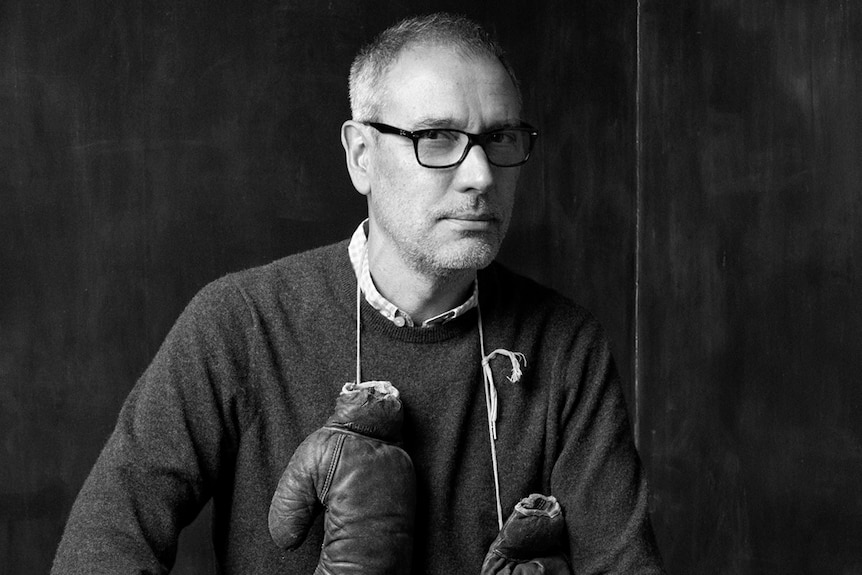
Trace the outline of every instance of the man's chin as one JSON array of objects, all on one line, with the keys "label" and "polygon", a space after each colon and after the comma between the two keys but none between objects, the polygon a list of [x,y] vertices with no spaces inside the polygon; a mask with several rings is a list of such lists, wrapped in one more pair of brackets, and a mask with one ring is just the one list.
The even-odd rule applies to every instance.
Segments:
[{"label": "man's chin", "polygon": [[499,243],[495,241],[488,241],[486,237],[474,237],[472,238],[463,238],[451,249],[446,252],[440,260],[441,268],[454,272],[474,270],[485,268],[494,260],[499,249]]}]

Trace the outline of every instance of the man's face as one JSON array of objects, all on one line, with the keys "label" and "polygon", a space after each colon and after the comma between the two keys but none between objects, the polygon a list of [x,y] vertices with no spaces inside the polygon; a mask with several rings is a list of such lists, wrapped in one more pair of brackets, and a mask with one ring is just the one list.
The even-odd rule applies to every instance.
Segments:
[{"label": "man's face", "polygon": [[[369,212],[369,253],[383,265],[407,268],[426,275],[444,276],[455,272],[486,267],[496,255],[509,224],[519,168],[503,168],[490,165],[481,146],[473,146],[461,164],[452,168],[432,169],[418,165],[411,139],[396,135],[377,134],[371,147],[368,200]],[[385,98],[378,121],[411,131],[430,128],[454,128],[473,133],[480,133],[520,123],[520,109],[517,91],[499,60],[485,57],[467,57],[445,47],[419,47],[404,52],[388,72],[385,82]]]}]

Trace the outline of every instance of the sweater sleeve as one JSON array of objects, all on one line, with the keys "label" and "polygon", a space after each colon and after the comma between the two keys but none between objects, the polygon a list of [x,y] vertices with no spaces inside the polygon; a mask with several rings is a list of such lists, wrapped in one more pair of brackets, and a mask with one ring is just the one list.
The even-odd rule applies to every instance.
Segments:
[{"label": "sweater sleeve", "polygon": [[52,574],[165,573],[173,566],[179,532],[195,518],[210,497],[221,472],[230,467],[239,427],[239,386],[247,374],[247,351],[244,347],[243,324],[248,324],[250,316],[238,291],[223,280],[204,288],[183,312],[154,359],[126,399],[115,428],[73,505],[53,566]]},{"label": "sweater sleeve", "polygon": [[564,387],[559,396],[563,398],[557,427],[560,439],[558,456],[552,470],[551,489],[564,506],[569,534],[570,554],[576,574],[616,573],[652,575],[664,573],[649,520],[646,481],[634,444],[620,383],[607,342],[597,322],[591,316],[581,327],[571,346],[558,363],[562,372],[556,380]]}]

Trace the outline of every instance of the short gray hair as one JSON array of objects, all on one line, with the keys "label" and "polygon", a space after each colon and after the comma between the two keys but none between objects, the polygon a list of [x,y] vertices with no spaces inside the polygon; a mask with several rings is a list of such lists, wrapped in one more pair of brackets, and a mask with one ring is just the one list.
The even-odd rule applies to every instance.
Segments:
[{"label": "short gray hair", "polygon": [[444,45],[471,56],[486,56],[498,59],[505,68],[515,87],[520,101],[519,84],[500,44],[477,23],[463,16],[446,13],[437,13],[428,15],[405,19],[385,30],[359,52],[352,64],[349,77],[349,94],[352,119],[359,122],[377,121],[385,94],[385,74],[403,51],[411,47]]}]

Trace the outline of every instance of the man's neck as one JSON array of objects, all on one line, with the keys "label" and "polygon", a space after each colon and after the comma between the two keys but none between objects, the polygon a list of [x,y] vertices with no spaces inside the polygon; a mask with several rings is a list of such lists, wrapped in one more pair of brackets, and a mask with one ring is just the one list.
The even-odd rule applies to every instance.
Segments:
[{"label": "man's neck", "polygon": [[431,318],[448,311],[465,302],[469,296],[476,274],[475,270],[456,270],[446,274],[437,274],[423,273],[403,264],[400,260],[386,257],[369,249],[369,269],[376,288],[384,297],[410,316],[417,325]]}]

